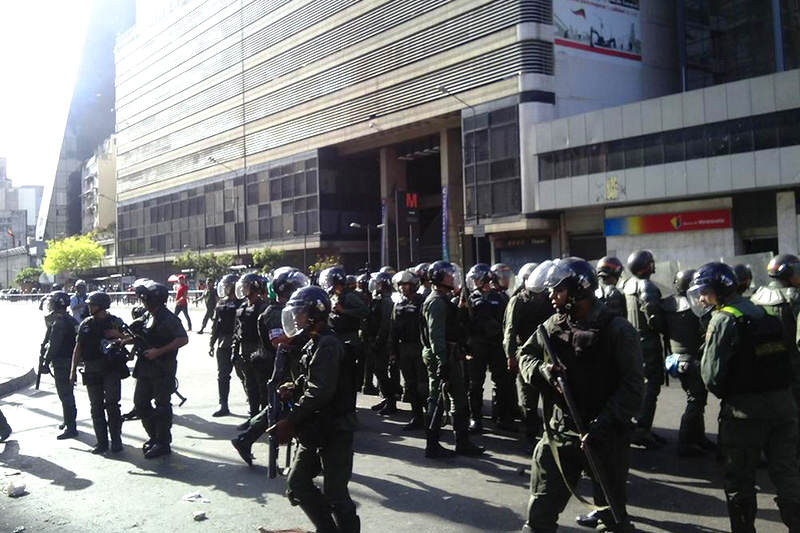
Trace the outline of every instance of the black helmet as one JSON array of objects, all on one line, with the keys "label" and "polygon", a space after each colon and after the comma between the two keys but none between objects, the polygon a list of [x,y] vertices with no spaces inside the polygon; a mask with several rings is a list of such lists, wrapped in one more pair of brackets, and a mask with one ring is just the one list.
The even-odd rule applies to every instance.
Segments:
[{"label": "black helmet", "polygon": [[531,262],[523,265],[519,270],[517,274],[517,278],[521,286],[524,286],[526,281],[530,275],[536,268],[539,264],[535,262]]},{"label": "black helmet", "polygon": [[95,305],[105,310],[109,309],[111,304],[111,300],[108,294],[102,291],[93,291],[87,295],[86,303],[89,305]]},{"label": "black helmet", "polygon": [[397,273],[397,271],[394,267],[386,265],[387,266],[382,266],[379,271],[381,273],[385,273],[390,275],[390,277]]},{"label": "black helmet", "polygon": [[221,278],[216,287],[219,298],[224,298],[228,296],[230,291],[235,291],[235,287],[238,280],[238,276],[234,274],[227,274]]},{"label": "black helmet", "polygon": [[428,276],[432,284],[445,287],[451,290],[460,290],[462,281],[460,268],[456,265],[446,261],[440,260],[431,264],[428,270]]},{"label": "black helmet", "polygon": [[356,281],[357,288],[361,289],[363,291],[368,291],[369,284],[370,278],[370,273],[364,273],[357,276]]},{"label": "black helmet", "polygon": [[796,273],[800,273],[800,258],[791,254],[782,254],[772,258],[767,266],[767,271],[770,278],[784,280],[788,280]]},{"label": "black helmet", "polygon": [[403,284],[411,284],[411,291],[414,292],[418,289],[420,282],[420,278],[410,269],[396,273],[392,278],[392,283],[396,291],[400,292]]},{"label": "black helmet", "polygon": [[61,290],[50,292],[46,298],[48,311],[52,312],[55,311],[61,311],[66,310],[69,305],[70,301],[69,295],[65,292]]},{"label": "black helmet", "polygon": [[73,287],[77,293],[78,291],[79,293],[79,289],[82,289],[84,293],[87,289],[87,285],[85,281],[81,279],[77,279],[73,285]]},{"label": "black helmet", "polygon": [[423,262],[409,269],[412,272],[419,278],[421,282],[425,282],[429,281],[428,272],[431,265],[428,263]]},{"label": "black helmet", "polygon": [[743,264],[736,264],[733,269],[737,279],[737,291],[741,294],[748,290],[753,278],[752,271],[749,265]]},{"label": "black helmet", "polygon": [[392,287],[391,283],[392,277],[389,273],[383,272],[377,272],[372,275],[369,284],[369,291],[374,294],[377,293],[381,293],[390,292]]},{"label": "black helmet", "polygon": [[678,271],[675,275],[673,282],[673,286],[678,295],[685,296],[687,292],[692,281],[694,275],[696,271],[693,269],[688,269],[684,270]]},{"label": "black helmet", "polygon": [[734,271],[729,265],[719,262],[711,262],[705,264],[698,268],[694,275],[690,286],[687,292],[688,297],[693,310],[698,316],[702,316],[705,312],[706,306],[700,302],[700,296],[713,292],[721,304],[736,291],[736,277]]},{"label": "black helmet", "polygon": [[347,274],[343,268],[339,266],[334,266],[326,269],[321,272],[319,278],[319,286],[329,294],[331,294],[335,289],[337,285],[346,286],[346,278]]},{"label": "black helmet", "polygon": [[494,279],[494,275],[489,265],[484,263],[477,263],[468,272],[465,277],[466,285],[469,290],[472,291],[483,287]]},{"label": "black helmet", "polygon": [[352,289],[355,290],[357,287],[357,278],[355,275],[349,274],[346,277],[346,285],[348,289]]},{"label": "black helmet", "polygon": [[285,334],[289,337],[294,337],[302,333],[319,321],[326,322],[331,309],[331,302],[326,292],[318,286],[307,286],[294,291],[282,312],[282,324]]},{"label": "black helmet", "polygon": [[598,280],[596,272],[593,266],[582,258],[570,257],[558,261],[548,272],[546,284],[551,290],[567,290],[567,301],[563,309],[558,311],[570,311],[576,302],[585,299],[594,297],[595,291],[598,287]]},{"label": "black helmet", "polygon": [[627,267],[631,274],[639,278],[644,278],[648,277],[655,272],[655,263],[653,254],[648,250],[639,250],[630,254],[627,261]]},{"label": "black helmet", "polygon": [[134,290],[137,297],[147,305],[161,305],[166,304],[169,296],[169,289],[163,284],[147,279],[140,280],[137,280],[134,284]]},{"label": "black helmet", "polygon": [[260,294],[264,288],[265,282],[264,278],[260,275],[255,273],[248,273],[241,277],[237,282],[235,287],[236,297],[241,300],[245,298],[253,291],[254,291]]},{"label": "black helmet", "polygon": [[500,289],[510,294],[516,289],[516,275],[510,267],[503,263],[497,263],[491,266],[491,271],[494,277],[494,281],[499,288]]},{"label": "black helmet", "polygon": [[293,267],[285,266],[277,269],[273,272],[272,289],[278,297],[286,298],[290,297],[293,292],[303,287],[310,285],[309,279],[299,270]]},{"label": "black helmet", "polygon": [[547,287],[547,280],[550,269],[561,260],[557,259],[555,260],[546,260],[536,266],[532,272],[526,277],[525,288],[530,292],[538,294],[543,293]]},{"label": "black helmet", "polygon": [[599,259],[596,268],[598,277],[603,278],[610,276],[619,278],[624,271],[624,267],[620,260],[616,257],[606,256]]}]

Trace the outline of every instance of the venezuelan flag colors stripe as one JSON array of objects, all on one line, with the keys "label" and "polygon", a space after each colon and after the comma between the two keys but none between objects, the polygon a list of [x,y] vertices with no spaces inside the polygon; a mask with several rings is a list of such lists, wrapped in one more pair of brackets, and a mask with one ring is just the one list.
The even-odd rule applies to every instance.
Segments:
[{"label": "venezuelan flag colors stripe", "polygon": [[677,232],[727,228],[731,227],[731,213],[729,209],[701,211],[683,213],[672,213],[649,215],[632,216],[604,219],[604,236],[639,235],[653,233]]}]

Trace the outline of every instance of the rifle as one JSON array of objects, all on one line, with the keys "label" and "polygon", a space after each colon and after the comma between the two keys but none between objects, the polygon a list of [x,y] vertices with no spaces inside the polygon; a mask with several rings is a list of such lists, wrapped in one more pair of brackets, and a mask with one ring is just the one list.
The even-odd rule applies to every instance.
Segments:
[{"label": "rifle", "polygon": [[35,390],[39,390],[41,378],[42,374],[50,374],[50,370],[47,363],[46,358],[47,344],[42,344],[40,348],[40,354],[38,359],[38,363],[36,379],[35,384]]},{"label": "rifle", "polygon": [[[617,502],[613,498],[609,489],[607,479],[588,441],[583,440],[587,433],[587,428],[579,413],[567,381],[563,375],[556,375],[555,379],[569,414],[573,420],[576,428],[581,437],[581,447],[592,475],[601,490],[613,518],[616,524],[622,524],[622,514]],[[553,365],[565,368],[553,347],[546,329],[541,324],[537,327],[536,334],[546,353]],[[544,428],[548,428],[547,421]],[[557,450],[553,450],[554,455]]]},{"label": "rifle", "polygon": [[439,392],[436,399],[432,412],[428,428],[429,430],[433,431],[438,428],[437,425],[441,422],[438,420],[441,411],[441,407],[443,402],[446,395],[446,382],[442,379],[440,383]]},{"label": "rifle", "polygon": [[[291,348],[281,343],[276,353],[272,377],[267,385],[269,398],[268,413],[268,437],[269,449],[268,476],[271,480],[279,474],[277,465],[280,445],[274,431],[271,431],[280,419],[286,416],[290,407],[290,403],[281,401],[278,391],[279,386],[283,383],[286,377]],[[286,461],[287,469],[290,462],[292,441],[287,442]]]}]

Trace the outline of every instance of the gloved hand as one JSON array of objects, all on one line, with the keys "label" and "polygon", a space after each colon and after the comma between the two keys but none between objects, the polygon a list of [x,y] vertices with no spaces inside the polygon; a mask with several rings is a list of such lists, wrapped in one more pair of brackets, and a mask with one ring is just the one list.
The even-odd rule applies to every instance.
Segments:
[{"label": "gloved hand", "polygon": [[209,345],[209,356],[213,358],[215,354],[214,347],[212,344],[210,347]]},{"label": "gloved hand", "polygon": [[549,363],[544,363],[539,365],[539,371],[542,377],[549,383],[556,387],[557,387],[557,379],[560,377],[564,377],[565,373],[565,369],[563,367]]},{"label": "gloved hand", "polygon": [[586,444],[601,447],[610,441],[614,434],[614,430],[613,423],[606,417],[601,415],[590,422],[588,432],[582,437],[582,446]]}]

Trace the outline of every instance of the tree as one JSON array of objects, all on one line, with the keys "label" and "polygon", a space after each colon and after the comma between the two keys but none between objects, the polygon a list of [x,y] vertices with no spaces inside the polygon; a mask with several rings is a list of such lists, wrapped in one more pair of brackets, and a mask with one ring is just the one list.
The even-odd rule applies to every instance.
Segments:
[{"label": "tree", "polygon": [[283,266],[285,259],[285,252],[281,250],[277,250],[272,248],[267,247],[253,253],[253,263],[263,272],[268,272],[278,267]]},{"label": "tree", "polygon": [[325,269],[333,266],[341,264],[340,257],[336,256],[317,256],[317,262],[310,264],[308,268],[310,273],[315,273],[320,272]]},{"label": "tree", "polygon": [[233,254],[223,254],[215,255],[214,253],[204,254],[187,251],[176,257],[173,263],[179,270],[192,269],[196,272],[197,279],[211,278],[217,280],[227,273],[230,267],[233,263]]},{"label": "tree", "polygon": [[48,247],[45,252],[43,267],[44,272],[53,275],[69,272],[75,273],[87,270],[98,265],[104,254],[103,248],[86,235],[76,235],[62,239],[48,241]]},{"label": "tree", "polygon": [[19,271],[16,276],[14,281],[17,285],[21,286],[25,284],[38,284],[40,275],[42,274],[42,269],[38,267],[26,267]]}]

